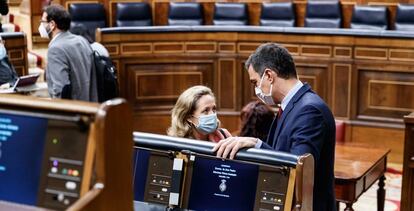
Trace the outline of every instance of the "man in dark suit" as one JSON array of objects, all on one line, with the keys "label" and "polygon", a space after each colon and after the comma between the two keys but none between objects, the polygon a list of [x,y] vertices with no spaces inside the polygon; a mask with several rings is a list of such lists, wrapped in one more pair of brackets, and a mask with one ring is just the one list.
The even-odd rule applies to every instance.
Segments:
[{"label": "man in dark suit", "polygon": [[313,209],[315,211],[327,211],[336,210],[334,190],[334,165],[335,143],[335,124],[333,116],[329,108],[319,96],[313,92],[308,84],[304,84],[298,79],[293,59],[286,49],[276,44],[268,43],[260,46],[249,58],[246,62],[246,67],[251,81],[255,86],[256,96],[268,105],[281,104],[278,114],[275,118],[270,129],[266,143],[259,139],[252,137],[233,137],[220,141],[213,150],[217,152],[218,157],[233,159],[238,150],[242,148],[251,148],[251,147],[288,152],[298,155],[309,153],[313,155],[315,162]]}]

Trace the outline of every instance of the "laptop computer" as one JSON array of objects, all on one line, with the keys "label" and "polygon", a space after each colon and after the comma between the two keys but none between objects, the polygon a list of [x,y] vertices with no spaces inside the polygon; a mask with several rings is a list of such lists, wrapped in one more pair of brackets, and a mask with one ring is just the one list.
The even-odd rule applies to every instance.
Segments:
[{"label": "laptop computer", "polygon": [[22,76],[17,79],[13,86],[7,89],[0,90],[0,93],[11,93],[23,91],[31,91],[36,89],[36,88],[32,86],[35,85],[36,82],[40,74],[36,73],[38,74],[34,74]]}]

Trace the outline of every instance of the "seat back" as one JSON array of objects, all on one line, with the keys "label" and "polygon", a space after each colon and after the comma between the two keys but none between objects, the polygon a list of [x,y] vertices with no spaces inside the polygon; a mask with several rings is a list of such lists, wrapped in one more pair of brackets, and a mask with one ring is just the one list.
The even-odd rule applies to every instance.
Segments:
[{"label": "seat back", "polygon": [[388,27],[388,19],[387,8],[384,6],[357,6],[357,4],[354,8],[351,21],[351,28],[354,29],[360,29],[381,30],[386,30]]},{"label": "seat back", "polygon": [[203,12],[201,4],[196,2],[171,2],[169,6],[168,23],[168,25],[189,25],[187,26],[203,25]]},{"label": "seat back", "polygon": [[395,26],[395,30],[414,31],[414,4],[398,4],[396,14],[396,18],[394,28]]},{"label": "seat back", "polygon": [[295,25],[295,14],[294,7],[292,3],[293,2],[277,2],[275,3],[263,3],[261,7],[260,25],[265,26],[290,27],[294,27]]},{"label": "seat back", "polygon": [[339,120],[335,120],[336,128],[336,141],[337,143],[341,143],[345,142],[345,123],[343,121]]},{"label": "seat back", "polygon": [[77,26],[78,25],[82,25],[87,28],[93,39],[95,39],[95,32],[96,28],[99,28],[106,27],[106,23],[105,10],[103,4],[99,3],[75,3],[69,5],[69,12],[71,16],[71,27]]},{"label": "seat back", "polygon": [[248,25],[248,12],[246,4],[242,3],[215,3],[214,16],[213,21],[213,25]]},{"label": "seat back", "polygon": [[308,1],[306,9],[305,27],[328,28],[341,28],[342,22],[342,16],[341,7],[339,1]]},{"label": "seat back", "polygon": [[116,20],[116,26],[122,27],[127,26],[151,26],[152,24],[151,9],[148,3],[140,2],[129,2],[127,3],[117,3]]}]

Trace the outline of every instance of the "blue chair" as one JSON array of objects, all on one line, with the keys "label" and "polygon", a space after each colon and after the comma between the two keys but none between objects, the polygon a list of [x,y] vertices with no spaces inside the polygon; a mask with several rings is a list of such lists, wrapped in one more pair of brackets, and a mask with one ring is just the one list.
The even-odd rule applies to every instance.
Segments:
[{"label": "blue chair", "polygon": [[295,14],[294,5],[290,2],[278,2],[276,3],[263,3],[261,7],[260,25],[265,26],[287,27],[294,27],[295,25]]},{"label": "blue chair", "polygon": [[168,25],[185,25],[190,26],[203,25],[203,12],[202,7],[199,3],[193,2],[181,2],[179,3],[171,2],[169,6],[168,23]]},{"label": "blue chair", "polygon": [[138,2],[137,3],[133,2],[134,3],[117,3],[116,8],[117,6],[116,15],[116,26],[122,27],[127,26],[152,26],[152,22],[151,9],[148,3]]},{"label": "blue chair", "polygon": [[394,26],[395,30],[408,31],[414,31],[414,4],[398,4],[396,13],[396,17],[395,24]]},{"label": "blue chair", "polygon": [[359,29],[380,30],[386,30],[388,27],[388,17],[387,8],[383,6],[355,6],[353,12],[351,22],[351,28],[354,29]]},{"label": "blue chair", "polygon": [[305,23],[305,27],[326,28],[341,28],[342,22],[342,15],[340,3],[337,1],[308,1],[306,9]]},{"label": "blue chair", "polygon": [[215,3],[214,16],[213,21],[213,25],[248,25],[248,13],[246,4],[242,3]]},{"label": "blue chair", "polygon": [[106,23],[105,10],[103,4],[97,3],[75,3],[69,5],[69,12],[71,15],[71,27],[77,26],[78,25],[82,25],[87,28],[93,39],[94,37],[95,39],[95,32],[96,28],[101,28],[106,27]]}]

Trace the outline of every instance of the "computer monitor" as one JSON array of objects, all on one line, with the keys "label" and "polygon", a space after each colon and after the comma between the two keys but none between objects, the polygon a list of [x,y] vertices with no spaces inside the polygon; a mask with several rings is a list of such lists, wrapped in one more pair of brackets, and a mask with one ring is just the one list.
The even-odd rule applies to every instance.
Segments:
[{"label": "computer monitor", "polygon": [[62,116],[25,112],[17,112],[6,110],[0,110],[0,200],[23,204],[59,209],[66,208],[80,197],[80,190],[84,169],[84,162],[87,145],[88,127],[82,124],[82,119],[78,116]]},{"label": "computer monitor", "polygon": [[242,150],[238,152],[234,160],[223,160],[216,157],[212,150],[214,144],[208,142],[167,136],[138,132],[134,132],[135,150],[134,180],[135,200],[140,210],[164,210],[168,207],[192,210],[290,210],[294,207],[301,207],[305,210],[311,209],[312,203],[313,175],[313,159],[311,155],[298,156],[287,153],[255,149]]},{"label": "computer monitor", "polygon": [[256,190],[259,166],[257,165],[232,161],[225,161],[217,159],[198,156],[194,160],[192,172],[190,194],[189,198],[188,209],[193,210],[232,210],[247,211],[254,210]]},{"label": "computer monitor", "polygon": [[40,177],[42,161],[42,157],[44,149],[46,135],[47,119],[36,117],[25,116],[0,113],[0,196],[0,200],[9,201],[31,205],[36,205],[38,189],[40,181]]}]

